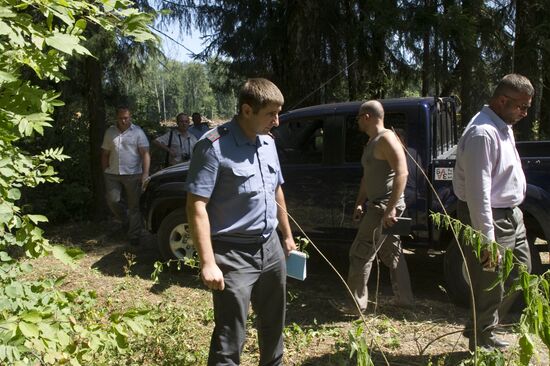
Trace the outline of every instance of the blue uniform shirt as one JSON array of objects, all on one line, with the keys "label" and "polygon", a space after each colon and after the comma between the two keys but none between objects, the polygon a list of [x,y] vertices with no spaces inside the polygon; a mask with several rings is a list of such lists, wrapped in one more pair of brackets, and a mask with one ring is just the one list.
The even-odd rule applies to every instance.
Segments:
[{"label": "blue uniform shirt", "polygon": [[210,199],[206,208],[208,213],[213,239],[242,243],[252,243],[264,241],[272,234],[277,225],[277,206],[275,200],[275,189],[284,182],[281,171],[274,140],[271,136],[265,135],[256,136],[256,141],[250,141],[244,134],[237,122],[233,119],[221,126],[206,133],[196,144],[187,177],[186,188],[190,193]]}]

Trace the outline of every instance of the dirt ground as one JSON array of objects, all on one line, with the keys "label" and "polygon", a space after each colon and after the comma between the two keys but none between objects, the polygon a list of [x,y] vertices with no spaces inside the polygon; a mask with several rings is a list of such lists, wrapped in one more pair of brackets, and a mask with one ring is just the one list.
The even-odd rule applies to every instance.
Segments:
[{"label": "dirt ground", "polygon": [[[156,247],[156,237],[152,235],[142,238],[140,248],[130,248],[108,223],[68,225],[51,228],[46,231],[52,241],[82,248],[86,254],[76,269],[63,266],[53,258],[43,258],[35,263],[35,276],[67,275],[65,287],[95,289],[101,302],[116,310],[136,306],[163,306],[169,303],[186,309],[197,314],[197,319],[204,319],[210,308],[210,295],[203,287],[193,270],[164,271],[159,284],[154,284],[150,278],[155,261],[161,260]],[[378,306],[366,316],[371,351],[376,365],[455,365],[468,356],[467,341],[461,334],[468,315],[467,310],[453,305],[447,298],[444,288],[442,256],[419,251],[407,253],[407,258],[416,304],[415,309],[404,309],[393,306],[389,276],[386,270],[374,267],[369,286],[371,299],[375,296],[378,277]],[[289,302],[287,316],[288,327],[285,340],[285,365],[348,365],[348,331],[352,328],[355,318],[340,313],[330,305],[329,299],[344,299],[347,293],[339,278],[311,247],[307,278],[304,282],[289,279]],[[341,273],[346,273],[347,249],[324,243],[321,247]],[[196,328],[203,335],[195,337],[193,347],[207,353],[211,325],[197,320]],[[254,332],[250,331],[242,362],[244,366],[257,364],[257,350]],[[538,347],[532,365],[550,365],[545,346]],[[514,352],[518,338],[507,328],[503,328],[500,335],[512,344],[507,352]]]}]

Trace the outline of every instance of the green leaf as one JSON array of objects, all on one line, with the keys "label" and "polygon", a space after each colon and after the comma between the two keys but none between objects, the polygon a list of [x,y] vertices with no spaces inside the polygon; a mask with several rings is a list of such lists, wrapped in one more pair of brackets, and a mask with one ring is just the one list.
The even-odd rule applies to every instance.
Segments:
[{"label": "green leaf", "polygon": [[78,20],[77,20],[74,26],[76,27],[74,28],[78,28],[83,31],[84,30],[86,29],[87,23],[85,19],[80,19]]},{"label": "green leaf", "polygon": [[42,319],[41,313],[35,310],[31,310],[26,312],[21,315],[21,320],[22,318],[25,322],[32,323],[36,323],[40,322],[43,318]]},{"label": "green leaf", "polygon": [[42,215],[36,215],[30,214],[26,216],[35,224],[37,224],[41,222],[48,222],[48,218]]},{"label": "green leaf", "polygon": [[12,18],[16,16],[16,13],[15,13],[10,9],[6,7],[2,6],[0,6],[0,18]]},{"label": "green leaf", "polygon": [[[13,82],[17,80],[17,78],[13,75],[5,71],[0,71],[0,84],[6,82]],[[1,31],[0,33],[1,35]]]},{"label": "green leaf", "polygon": [[39,331],[38,326],[34,324],[21,321],[18,327],[21,332],[24,336],[29,338],[33,337],[35,338],[39,336]]},{"label": "green leaf", "polygon": [[82,251],[74,248],[70,250],[64,247],[59,245],[55,245],[52,249],[52,255],[59,260],[64,263],[72,266],[75,264],[75,260],[80,258],[84,255]]},{"label": "green leaf", "polygon": [[71,339],[67,333],[65,331],[59,330],[57,333],[57,338],[62,347],[66,347],[71,343]]},{"label": "green leaf", "polygon": [[54,35],[46,38],[46,44],[56,49],[69,55],[72,55],[74,51],[79,54],[88,55],[92,54],[85,48],[79,44],[80,40],[78,36],[68,34],[58,33],[54,33]]},{"label": "green leaf", "polygon": [[9,25],[4,22],[0,20],[0,35],[9,35],[14,33],[12,29]]},{"label": "green leaf", "polygon": [[56,333],[55,329],[48,323],[42,322],[38,324],[39,329],[42,337],[48,339],[56,339]]},{"label": "green leaf", "polygon": [[534,353],[534,345],[529,335],[528,334],[524,334],[520,337],[519,341],[520,351],[520,365],[524,365],[525,366],[529,365],[529,363]]},{"label": "green leaf", "polygon": [[0,261],[4,262],[8,262],[12,260],[12,259],[8,254],[8,253],[4,251],[0,251]]},{"label": "green leaf", "polygon": [[116,336],[116,340],[118,348],[123,349],[127,348],[128,346],[127,337],[119,333],[117,333]]},{"label": "green leaf", "polygon": [[133,332],[140,334],[145,334],[145,332],[142,326],[137,322],[132,319],[126,317],[125,322]]},{"label": "green leaf", "polygon": [[0,203],[0,223],[6,223],[10,221],[12,219],[13,215],[13,209],[6,203]]},{"label": "green leaf", "polygon": [[21,196],[21,194],[20,190],[16,188],[13,188],[8,191],[7,198],[14,201],[19,200]]}]

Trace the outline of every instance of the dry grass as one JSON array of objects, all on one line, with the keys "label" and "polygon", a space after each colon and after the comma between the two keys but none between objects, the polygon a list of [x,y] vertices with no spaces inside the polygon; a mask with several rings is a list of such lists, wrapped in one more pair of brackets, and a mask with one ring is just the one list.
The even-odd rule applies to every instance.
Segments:
[{"label": "dry grass", "polygon": [[[35,262],[34,276],[66,276],[65,287],[94,289],[98,295],[99,304],[114,311],[131,307],[143,307],[155,309],[155,326],[145,339],[135,339],[128,354],[112,364],[139,365],[206,365],[210,334],[213,325],[210,297],[193,270],[165,271],[157,285],[150,278],[155,260],[160,260],[153,237],[144,238],[139,249],[131,248],[123,244],[119,234],[104,234],[109,225],[79,224],[53,228],[48,231],[52,240],[81,248],[87,253],[78,267],[72,269],[62,265],[53,258],[43,258]],[[377,312],[366,315],[372,352],[376,365],[397,365],[456,365],[470,354],[466,353],[467,340],[460,334],[468,314],[465,309],[456,307],[448,301],[442,287],[441,257],[418,253],[407,256],[417,303],[414,310],[393,307],[387,271],[381,270]],[[350,365],[347,332],[352,328],[354,319],[340,313],[329,305],[329,299],[344,299],[346,293],[341,283],[315,255],[309,261],[309,276],[305,282],[289,280],[289,299],[285,345],[285,365]],[[243,366],[257,365],[258,354],[255,330],[250,326],[242,362]],[[345,248],[331,256],[338,268],[345,270]],[[542,354],[532,365],[548,365],[548,354]],[[515,345],[515,334],[505,332],[501,335]],[[515,352],[512,346],[508,352]]]}]

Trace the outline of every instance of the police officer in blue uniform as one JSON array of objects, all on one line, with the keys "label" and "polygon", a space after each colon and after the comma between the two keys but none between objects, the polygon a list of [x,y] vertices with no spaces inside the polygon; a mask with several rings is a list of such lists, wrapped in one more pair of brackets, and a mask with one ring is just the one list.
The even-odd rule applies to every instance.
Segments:
[{"label": "police officer in blue uniform", "polygon": [[[281,92],[272,82],[261,78],[248,80],[242,87],[239,97],[239,113],[229,122],[205,134],[195,147],[187,178],[187,212],[193,239],[200,258],[202,280],[207,287],[212,290],[215,322],[211,341],[208,365],[239,365],[246,334],[246,324],[250,301],[257,318],[261,366],[281,365],[283,356],[283,329],[285,321],[286,291],[286,272],[285,255],[296,248],[286,213],[286,205],[281,185],[284,181],[282,175],[274,141],[269,131],[278,125],[278,115],[284,102]],[[277,225],[282,233],[282,245],[276,231]]]}]

